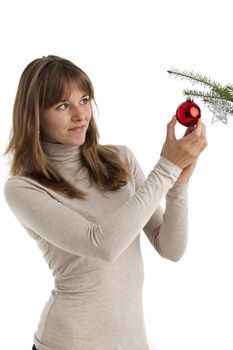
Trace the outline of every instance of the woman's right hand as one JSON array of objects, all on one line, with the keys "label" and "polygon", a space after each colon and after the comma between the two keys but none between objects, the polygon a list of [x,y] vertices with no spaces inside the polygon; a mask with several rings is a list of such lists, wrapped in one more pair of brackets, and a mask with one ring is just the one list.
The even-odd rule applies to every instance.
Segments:
[{"label": "woman's right hand", "polygon": [[165,142],[162,149],[161,155],[165,158],[169,160],[178,166],[182,169],[186,168],[188,166],[195,161],[207,145],[206,132],[205,126],[200,119],[195,127],[186,132],[184,136],[180,139],[176,140],[175,132],[176,116],[173,116],[172,120],[168,123],[167,128],[167,133]]}]

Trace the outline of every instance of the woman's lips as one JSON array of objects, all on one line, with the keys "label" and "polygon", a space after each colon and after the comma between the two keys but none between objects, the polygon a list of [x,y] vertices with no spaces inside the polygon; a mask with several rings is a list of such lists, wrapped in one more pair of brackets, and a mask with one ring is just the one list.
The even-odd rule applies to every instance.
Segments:
[{"label": "woman's lips", "polygon": [[77,127],[75,127],[68,130],[72,132],[77,132],[77,133],[81,132],[85,129],[85,125]]}]

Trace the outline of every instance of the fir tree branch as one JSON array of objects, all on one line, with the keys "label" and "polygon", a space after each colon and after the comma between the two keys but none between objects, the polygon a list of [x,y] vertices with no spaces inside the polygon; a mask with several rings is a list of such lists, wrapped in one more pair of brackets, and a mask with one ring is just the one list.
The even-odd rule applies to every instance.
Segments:
[{"label": "fir tree branch", "polygon": [[229,92],[233,94],[233,85],[226,85],[226,87],[229,91]]},{"label": "fir tree branch", "polygon": [[211,80],[206,76],[199,74],[193,73],[195,72],[180,71],[177,69],[174,68],[167,71],[169,74],[175,76],[173,77],[178,77],[182,80],[185,79],[189,80],[192,84],[196,84],[198,83],[204,85],[205,87],[207,86],[213,88],[217,87],[221,89],[221,85],[216,82]]},{"label": "fir tree branch", "polygon": [[208,93],[196,90],[185,89],[184,88],[183,93],[185,96],[195,97],[199,97],[203,99],[204,98],[217,98],[221,99],[221,97],[220,97],[215,93],[214,92],[210,92]]},{"label": "fir tree branch", "polygon": [[224,89],[215,89],[209,92],[204,92],[196,90],[185,89],[184,88],[183,93],[185,96],[198,97],[204,99],[204,98],[215,99],[223,100],[233,102],[233,96],[228,90]]},{"label": "fir tree branch", "polygon": [[230,91],[232,90],[226,87],[220,88],[216,86],[213,90],[214,90],[215,93],[219,95],[219,97],[228,101],[229,101],[233,102],[233,91]]}]

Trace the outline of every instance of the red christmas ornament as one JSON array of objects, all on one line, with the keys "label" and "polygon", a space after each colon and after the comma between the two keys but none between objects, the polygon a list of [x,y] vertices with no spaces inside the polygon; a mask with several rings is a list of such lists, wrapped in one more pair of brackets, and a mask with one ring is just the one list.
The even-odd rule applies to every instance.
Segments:
[{"label": "red christmas ornament", "polygon": [[196,103],[194,103],[192,99],[187,99],[187,100],[179,105],[176,112],[176,117],[178,121],[178,122],[187,127],[191,127],[195,125],[198,121],[198,120],[201,116],[201,111],[199,107]]}]

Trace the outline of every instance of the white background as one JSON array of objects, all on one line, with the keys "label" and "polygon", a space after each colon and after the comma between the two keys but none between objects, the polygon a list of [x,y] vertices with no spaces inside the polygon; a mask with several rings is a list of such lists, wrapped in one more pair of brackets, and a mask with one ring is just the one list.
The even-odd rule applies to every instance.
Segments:
[{"label": "white background", "polygon": [[[0,153],[6,148],[11,124],[11,112],[18,81],[22,71],[30,61],[43,55],[56,54],[72,60],[86,72],[93,82],[100,113],[97,121],[101,135],[100,143],[126,144],[133,150],[147,175],[158,159],[166,131],[166,125],[175,111],[178,104],[184,100],[182,89],[190,86],[188,82],[183,82],[169,78],[166,69],[173,67],[190,70],[207,75],[223,83],[232,83],[232,13],[229,1],[223,0],[219,2],[200,0],[192,2],[182,0],[170,1],[135,0],[29,1],[8,1],[1,5],[0,35],[1,39],[0,92],[1,106]],[[184,256],[177,264],[161,258],[151,247],[148,240],[142,234],[142,245],[145,269],[145,286],[144,291],[145,321],[151,350],[233,350],[232,320],[233,316],[232,257],[232,202],[233,190],[231,166],[233,143],[233,117],[229,117],[229,122],[227,126],[219,122],[212,125],[210,112],[199,103],[202,108],[203,120],[206,124],[209,144],[201,157],[189,187],[189,244]],[[1,209],[1,293],[0,304],[1,332],[1,350],[30,350],[41,311],[53,286],[52,275],[34,241],[30,239],[5,204],[2,189],[7,177],[7,161],[1,157],[1,193],[0,201]],[[177,125],[177,136],[183,135],[184,127]]]}]

